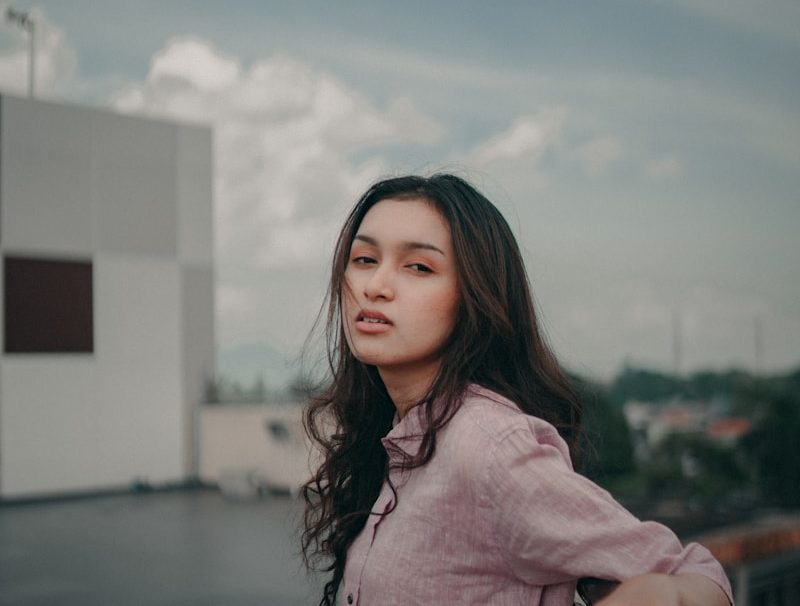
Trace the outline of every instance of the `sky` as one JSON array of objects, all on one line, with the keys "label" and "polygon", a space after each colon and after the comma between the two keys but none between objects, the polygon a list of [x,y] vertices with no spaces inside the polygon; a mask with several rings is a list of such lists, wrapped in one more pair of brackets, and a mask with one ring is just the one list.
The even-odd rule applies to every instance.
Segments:
[{"label": "sky", "polygon": [[[295,361],[321,305],[333,239],[349,207],[374,179],[405,173],[454,172],[474,182],[506,215],[523,248],[537,306],[549,341],[567,369],[604,381],[628,364],[681,373],[737,367],[778,373],[800,365],[800,18],[797,0],[641,0],[508,2],[446,1],[370,2],[163,1],[14,1],[13,7],[30,11],[37,23],[37,97],[201,124],[214,128],[215,190],[216,330],[220,368],[244,380],[264,367],[266,385],[276,387],[297,371]],[[0,26],[0,94],[27,94],[26,34],[5,20]]]}]

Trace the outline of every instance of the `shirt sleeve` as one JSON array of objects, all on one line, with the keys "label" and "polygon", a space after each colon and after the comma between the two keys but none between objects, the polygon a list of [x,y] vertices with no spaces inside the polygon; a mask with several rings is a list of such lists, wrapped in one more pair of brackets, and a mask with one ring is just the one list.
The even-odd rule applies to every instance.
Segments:
[{"label": "shirt sleeve", "polygon": [[584,576],[619,581],[644,573],[697,573],[709,577],[725,591],[732,603],[730,585],[722,567],[704,547],[693,543],[684,547],[674,533],[663,525],[653,522],[641,522],[612,498],[610,494],[586,478],[572,471],[566,445],[553,427],[537,418],[513,428],[493,445],[486,460],[483,497],[484,509],[489,517],[488,526],[494,530],[494,538],[512,573],[523,582],[544,586],[569,582]]}]

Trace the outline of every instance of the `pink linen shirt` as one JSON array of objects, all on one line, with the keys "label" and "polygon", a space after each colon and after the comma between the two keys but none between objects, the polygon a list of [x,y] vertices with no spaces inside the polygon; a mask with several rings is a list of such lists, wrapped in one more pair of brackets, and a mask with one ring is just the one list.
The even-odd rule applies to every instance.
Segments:
[{"label": "pink linen shirt", "polygon": [[[721,586],[732,602],[730,585],[719,563],[698,543],[683,547],[675,535],[662,524],[639,521],[601,488],[572,470],[567,447],[551,424],[521,412],[513,403],[489,390],[473,385],[466,393],[462,406],[437,436],[437,451],[427,465],[408,471],[393,470],[389,473],[397,496],[386,481],[372,509],[373,515],[395,509],[385,516],[372,515],[349,549],[338,603],[364,606],[425,605],[572,606],[576,581],[583,576],[619,580],[647,572],[704,574]],[[382,439],[392,461],[397,459],[396,447],[416,455],[422,435],[421,408],[414,408]]]}]

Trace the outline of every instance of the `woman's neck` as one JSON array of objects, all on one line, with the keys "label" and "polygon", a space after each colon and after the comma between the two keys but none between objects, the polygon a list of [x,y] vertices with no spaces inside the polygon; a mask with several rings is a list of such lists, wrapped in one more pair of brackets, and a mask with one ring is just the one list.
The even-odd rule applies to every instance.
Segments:
[{"label": "woman's neck", "polygon": [[421,372],[415,372],[411,373],[406,370],[399,371],[392,369],[379,368],[380,375],[390,397],[394,403],[399,417],[402,419],[409,410],[419,404],[421,400],[429,390],[438,371],[438,364],[436,368],[428,368]]}]

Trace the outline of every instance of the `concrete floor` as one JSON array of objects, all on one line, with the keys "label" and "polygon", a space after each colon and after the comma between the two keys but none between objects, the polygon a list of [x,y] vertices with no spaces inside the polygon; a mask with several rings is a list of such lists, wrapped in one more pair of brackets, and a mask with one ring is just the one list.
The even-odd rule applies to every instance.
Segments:
[{"label": "concrete floor", "polygon": [[284,495],[260,500],[231,502],[212,490],[139,494],[76,500],[0,506],[0,606],[129,606],[167,605],[172,606],[304,606],[318,603],[318,583],[307,578],[301,565],[296,527],[301,510],[299,501]]}]

